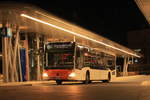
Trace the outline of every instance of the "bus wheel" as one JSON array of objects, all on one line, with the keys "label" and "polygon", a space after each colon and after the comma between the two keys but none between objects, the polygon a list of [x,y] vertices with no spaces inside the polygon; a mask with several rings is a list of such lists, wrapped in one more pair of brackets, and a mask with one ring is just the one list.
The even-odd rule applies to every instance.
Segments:
[{"label": "bus wheel", "polygon": [[90,79],[90,75],[88,71],[86,74],[85,81],[82,82],[85,84],[89,84],[91,82]]},{"label": "bus wheel", "polygon": [[61,85],[62,83],[62,81],[60,80],[56,80],[57,85]]},{"label": "bus wheel", "polygon": [[103,83],[109,83],[111,79],[111,75],[112,74],[108,73],[108,79],[106,80],[102,80]]}]

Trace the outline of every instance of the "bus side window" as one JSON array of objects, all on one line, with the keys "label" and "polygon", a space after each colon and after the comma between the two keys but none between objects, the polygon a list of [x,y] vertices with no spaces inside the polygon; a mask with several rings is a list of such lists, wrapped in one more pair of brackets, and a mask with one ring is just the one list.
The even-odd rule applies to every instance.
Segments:
[{"label": "bus side window", "polygon": [[84,67],[91,67],[91,57],[85,53],[84,56]]},{"label": "bus side window", "polygon": [[91,60],[91,66],[90,67],[94,69],[99,69],[97,57],[94,55],[92,55]]}]

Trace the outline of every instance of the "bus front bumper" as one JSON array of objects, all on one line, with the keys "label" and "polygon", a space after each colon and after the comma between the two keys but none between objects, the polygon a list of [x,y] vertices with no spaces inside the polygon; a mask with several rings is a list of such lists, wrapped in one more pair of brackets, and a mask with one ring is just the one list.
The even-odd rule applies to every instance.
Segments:
[{"label": "bus front bumper", "polygon": [[43,80],[65,80],[68,81],[66,80],[71,81],[78,80],[76,78],[76,74],[73,72],[69,74],[68,77],[60,76],[50,76],[46,73],[43,73]]}]

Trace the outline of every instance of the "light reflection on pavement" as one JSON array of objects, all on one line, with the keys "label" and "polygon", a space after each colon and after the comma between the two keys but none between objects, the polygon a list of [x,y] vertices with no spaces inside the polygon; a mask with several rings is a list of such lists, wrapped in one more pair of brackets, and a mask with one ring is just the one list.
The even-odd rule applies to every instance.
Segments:
[{"label": "light reflection on pavement", "polygon": [[110,83],[106,83],[98,82],[99,81],[86,85],[78,82],[73,83],[69,82],[64,82],[63,85],[56,85],[55,82],[53,82],[42,84],[36,84],[32,86],[10,86],[0,87],[0,100],[43,100],[150,100],[150,86],[142,85],[141,86],[141,82],[137,81],[115,81]]}]

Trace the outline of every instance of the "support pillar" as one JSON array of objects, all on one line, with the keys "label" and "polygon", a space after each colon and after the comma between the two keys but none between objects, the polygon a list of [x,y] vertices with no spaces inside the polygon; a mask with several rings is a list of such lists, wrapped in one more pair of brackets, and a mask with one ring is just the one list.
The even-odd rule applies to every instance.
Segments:
[{"label": "support pillar", "polygon": [[132,55],[132,64],[134,64],[134,57]]},{"label": "support pillar", "polygon": [[123,70],[123,76],[128,76],[128,69],[129,61],[129,57],[124,57],[124,61]]},{"label": "support pillar", "polygon": [[29,61],[29,53],[28,52],[29,48],[28,44],[29,46],[28,39],[28,34],[25,34],[25,37],[24,46],[26,49],[26,80],[29,81],[30,79],[30,74]]},{"label": "support pillar", "polygon": [[[37,80],[41,80],[41,76],[40,65],[40,57],[38,53],[37,56]],[[37,44],[37,50],[39,54],[39,49],[40,47],[39,42],[40,42],[38,33],[36,36]]]},{"label": "support pillar", "polygon": [[116,67],[117,56],[115,54],[115,59],[114,63],[115,67],[115,77],[117,77],[117,65]]},{"label": "support pillar", "polygon": [[20,32],[19,27],[17,27],[16,32],[16,38],[13,52],[14,53],[13,56],[14,58],[12,62],[13,63],[12,67],[14,71],[15,81],[19,82],[17,81],[19,81],[18,75],[17,64],[16,62],[18,57],[17,56],[18,47],[19,39],[19,30]]},{"label": "support pillar", "polygon": [[2,56],[3,54],[2,59],[3,73],[4,82],[9,82],[8,72],[8,68],[7,57],[7,38],[6,37],[2,37]]}]

